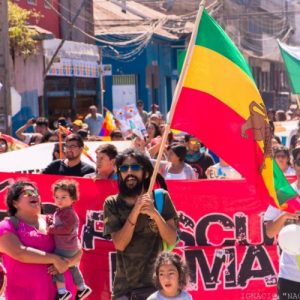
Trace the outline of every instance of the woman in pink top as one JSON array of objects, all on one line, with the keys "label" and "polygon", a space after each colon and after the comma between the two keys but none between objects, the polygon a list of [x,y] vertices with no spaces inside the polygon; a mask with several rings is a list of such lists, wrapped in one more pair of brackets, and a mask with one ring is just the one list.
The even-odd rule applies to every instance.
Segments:
[{"label": "woman in pink top", "polygon": [[8,210],[10,217],[0,222],[0,251],[3,255],[3,263],[7,271],[7,286],[5,292],[5,300],[23,299],[38,300],[54,300],[56,296],[56,289],[53,283],[51,275],[48,270],[49,266],[53,265],[56,270],[60,273],[66,272],[70,264],[79,261],[77,256],[68,261],[56,255],[51,253],[54,249],[54,242],[53,237],[47,234],[47,227],[45,218],[41,213],[41,201],[37,190],[33,183],[24,181],[16,181],[9,189],[6,199]]}]

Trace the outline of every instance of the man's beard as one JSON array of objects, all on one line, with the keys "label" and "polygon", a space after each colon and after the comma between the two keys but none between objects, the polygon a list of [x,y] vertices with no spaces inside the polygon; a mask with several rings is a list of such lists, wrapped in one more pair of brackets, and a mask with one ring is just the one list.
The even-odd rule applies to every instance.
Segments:
[{"label": "man's beard", "polygon": [[75,156],[72,154],[65,154],[65,156],[69,161],[73,161],[78,159],[79,157],[80,159],[81,154]]},{"label": "man's beard", "polygon": [[[141,195],[141,194],[143,190],[143,179],[141,180],[139,180],[136,176],[132,175],[128,175],[125,179],[121,179],[120,177],[119,184],[119,188],[120,194],[126,197],[131,197]],[[136,180],[136,184],[132,187],[128,187],[126,183],[127,179],[131,177],[134,178]]]}]

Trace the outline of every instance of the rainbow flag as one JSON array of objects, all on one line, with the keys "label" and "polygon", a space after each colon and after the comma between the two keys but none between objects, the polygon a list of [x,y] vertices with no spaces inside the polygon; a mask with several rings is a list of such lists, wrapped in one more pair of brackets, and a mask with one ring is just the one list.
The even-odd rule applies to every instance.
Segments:
[{"label": "rainbow flag", "polygon": [[98,135],[104,140],[110,140],[110,134],[116,127],[113,114],[108,110],[106,110],[106,112],[105,117],[103,122],[102,127]]},{"label": "rainbow flag", "polygon": [[272,159],[271,134],[266,111],[263,101],[257,88],[248,65],[241,53],[216,21],[204,9],[193,48],[190,63],[185,73],[183,83],[171,123],[171,128],[180,129],[196,136],[210,149],[227,162],[245,177],[247,181],[255,186],[259,196],[264,197],[275,202],[277,206],[281,206],[288,199],[295,197],[296,193],[289,184],[280,170]]}]

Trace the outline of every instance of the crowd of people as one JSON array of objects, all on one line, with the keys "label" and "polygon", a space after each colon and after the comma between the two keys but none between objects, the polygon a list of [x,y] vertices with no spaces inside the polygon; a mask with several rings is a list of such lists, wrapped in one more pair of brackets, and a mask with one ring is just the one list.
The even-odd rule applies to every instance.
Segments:
[{"label": "crowd of people", "polygon": [[[154,104],[150,113],[144,112],[142,101],[137,101],[137,108],[147,131],[147,136],[143,138],[133,132],[128,136],[124,136],[121,128],[114,129],[110,135],[111,141],[131,140],[131,147],[121,152],[111,143],[102,144],[95,150],[96,158],[95,168],[82,161],[81,157],[85,150],[84,145],[85,140],[101,140],[98,136],[104,119],[95,106],[89,107],[89,113],[84,120],[77,119],[69,123],[63,118],[59,118],[56,123],[56,129],[50,129],[47,118],[30,119],[16,131],[17,137],[28,146],[46,142],[55,142],[52,160],[42,173],[66,176],[79,176],[95,180],[112,179],[117,181],[119,191],[117,195],[108,197],[104,203],[104,235],[112,240],[116,250],[116,271],[113,285],[112,300],[192,299],[191,295],[184,291],[188,276],[188,268],[179,255],[169,251],[175,247],[179,239],[178,214],[167,189],[165,179],[186,180],[225,178],[238,179],[242,176],[221,158],[215,163],[216,156],[206,148],[200,140],[189,134],[179,135],[169,132],[156,181],[162,189],[163,209],[159,211],[155,193],[147,193],[162,140],[165,123],[158,106]],[[86,285],[78,266],[82,253],[78,236],[78,217],[73,208],[73,203],[79,199],[76,182],[64,179],[54,183],[52,190],[57,209],[52,218],[46,217],[41,213],[41,201],[38,190],[34,183],[20,180],[10,186],[6,200],[9,217],[0,223],[0,250],[3,255],[3,263],[7,270],[7,284],[5,295],[7,300],[22,299],[23,294],[29,295],[28,299],[65,300],[70,299],[74,290],[76,291],[75,299],[85,299],[93,290]],[[298,193],[300,190],[300,122],[291,139],[290,149],[281,144],[281,139],[272,133],[273,156],[279,167],[286,176],[296,175],[297,179],[292,186]],[[283,295],[287,290],[300,291],[300,271],[296,259],[283,252],[281,258],[278,289],[280,299],[285,299]],[[298,214],[286,213],[270,205],[264,217],[268,236],[272,238],[277,235],[288,219],[298,219]],[[0,154],[7,151],[7,141],[0,137]],[[276,112],[271,122],[284,119],[281,112]],[[73,280],[66,280],[63,274],[68,268],[71,272]],[[31,274],[30,279],[23,284],[22,277],[26,274]],[[41,288],[32,288],[38,279]],[[29,127],[34,127],[33,133],[26,132]],[[291,118],[293,114],[285,114]],[[60,132],[60,127],[66,128]],[[270,118],[273,111],[269,111]]]}]

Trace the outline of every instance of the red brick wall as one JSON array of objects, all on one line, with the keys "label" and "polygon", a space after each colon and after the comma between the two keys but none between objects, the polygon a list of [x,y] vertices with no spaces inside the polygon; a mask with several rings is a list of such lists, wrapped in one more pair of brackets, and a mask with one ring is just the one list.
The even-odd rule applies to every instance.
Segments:
[{"label": "red brick wall", "polygon": [[[41,18],[37,24],[33,19],[31,22],[32,25],[37,25],[47,30],[52,32],[54,34],[56,38],[60,38],[60,18],[56,12],[51,8],[46,8],[45,5],[45,0],[13,0],[13,2],[17,4],[21,7],[25,9],[35,9],[36,11],[41,13],[44,17]],[[55,10],[59,11],[58,0],[52,0],[52,5],[57,9]],[[28,2],[34,2],[37,4],[31,4]]]}]

